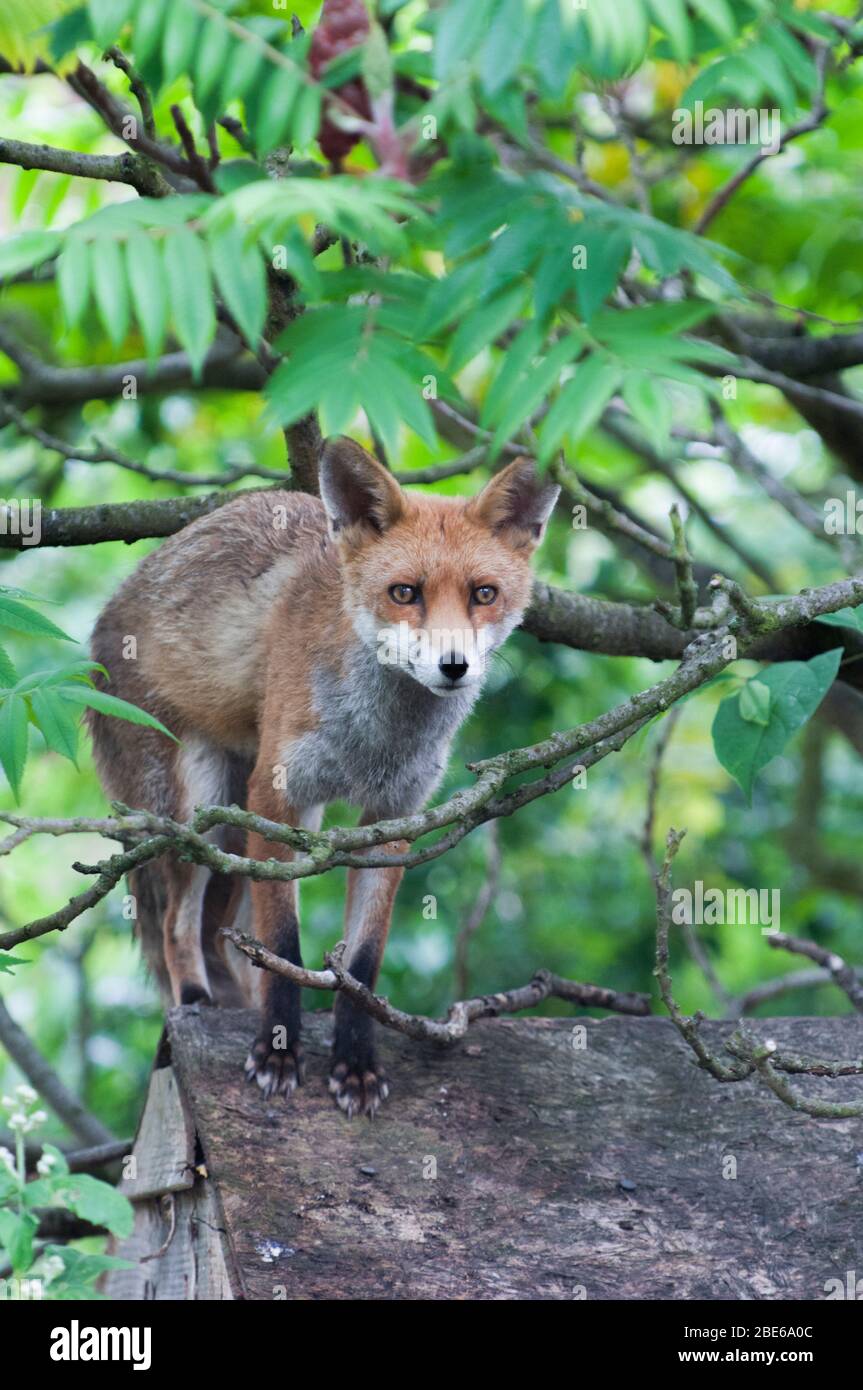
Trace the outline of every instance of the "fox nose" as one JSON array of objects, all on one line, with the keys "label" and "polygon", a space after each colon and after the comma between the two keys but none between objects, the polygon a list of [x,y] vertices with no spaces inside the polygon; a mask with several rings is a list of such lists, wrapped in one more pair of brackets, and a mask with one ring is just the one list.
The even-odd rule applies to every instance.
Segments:
[{"label": "fox nose", "polygon": [[439,664],[439,668],[446,678],[455,683],[468,671],[468,664],[466,661],[459,659],[451,652],[450,654],[440,659]]}]

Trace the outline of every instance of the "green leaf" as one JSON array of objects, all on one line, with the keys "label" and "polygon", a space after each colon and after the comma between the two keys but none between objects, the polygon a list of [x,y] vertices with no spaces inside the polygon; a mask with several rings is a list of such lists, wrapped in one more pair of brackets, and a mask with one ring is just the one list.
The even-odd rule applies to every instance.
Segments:
[{"label": "green leaf", "polygon": [[739,712],[742,719],[750,723],[754,723],[765,727],[769,725],[771,694],[770,688],[761,681],[753,679],[745,684],[739,694]]},{"label": "green leaf", "polygon": [[[265,67],[257,44],[245,40],[232,44],[230,60],[225,66],[224,75],[219,94],[220,103],[223,107],[228,101],[244,99],[249,91],[253,90],[265,80],[265,75],[271,71],[271,66],[268,62]],[[210,23],[220,23],[214,19]]]},{"label": "green leaf", "polygon": [[[320,359],[311,358],[304,360],[282,362],[271,375],[265,387],[265,395],[268,401],[270,417],[282,425],[288,425],[308,414],[322,397],[327,378],[322,376]],[[327,372],[334,373],[350,367],[351,354],[345,354],[342,360],[327,362]]]},{"label": "green leaf", "polygon": [[312,85],[302,84],[291,114],[291,136],[293,145],[299,149],[308,145],[316,138],[320,126],[322,95],[320,87],[316,84]]},{"label": "green leaf", "polygon": [[21,780],[27,756],[28,740],[28,716],[26,702],[22,697],[11,692],[6,694],[0,706],[0,761],[17,803]]},{"label": "green leaf", "polygon": [[573,248],[584,248],[585,266],[580,268],[573,263],[573,276],[581,317],[588,322],[615,287],[631,253],[631,240],[623,229],[609,229],[599,226],[573,224],[572,233]]},{"label": "green leaf", "polygon": [[188,228],[182,227],[164,238],[164,262],[174,325],[178,339],[189,356],[194,378],[199,379],[206,354],[215,332],[215,319],[208,259],[201,239]]},{"label": "green leaf", "polygon": [[91,245],[93,291],[99,317],[110,340],[115,347],[119,347],[127,335],[130,317],[129,295],[121,242],[115,237],[101,237]]},{"label": "green leaf", "polygon": [[524,0],[498,0],[497,8],[481,50],[479,64],[480,82],[487,95],[494,96],[508,83],[518,70],[530,34],[531,18]]},{"label": "green leaf", "polygon": [[38,1226],[38,1219],[34,1214],[27,1212],[19,1215],[8,1208],[0,1208],[0,1244],[5,1250],[12,1267],[13,1274],[19,1274],[27,1271],[32,1263],[33,1255],[33,1242]]},{"label": "green leaf", "polygon": [[654,340],[657,335],[666,335],[684,332],[715,311],[715,306],[700,300],[657,303],[624,310],[608,309],[597,315],[592,325],[592,331],[605,342],[612,343],[617,339],[644,336]]},{"label": "green leaf", "polygon": [[41,614],[26,607],[21,603],[0,593],[0,627],[6,627],[14,631],[31,635],[40,635],[53,637],[68,641],[74,641],[50,620]]},{"label": "green leaf", "polygon": [[44,1256],[61,1260],[65,1272],[52,1279],[49,1289],[51,1299],[90,1300],[96,1297],[91,1288],[92,1282],[107,1270],[136,1268],[134,1263],[117,1257],[82,1251],[71,1245],[47,1245],[44,1249]]},{"label": "green leaf", "polygon": [[818,73],[813,60],[801,42],[795,37],[781,24],[772,24],[764,27],[763,34],[764,40],[770,44],[800,89],[807,93],[814,89],[818,81]]},{"label": "green leaf", "polygon": [[43,685],[56,685],[74,679],[90,682],[90,672],[97,669],[108,679],[108,672],[98,663],[86,660],[72,662],[51,670],[33,672],[18,682],[14,688],[17,693],[26,693]]},{"label": "green leaf", "polygon": [[446,78],[454,67],[472,57],[487,29],[495,0],[452,0],[440,10],[434,46],[434,75],[439,80]]},{"label": "green leaf", "polygon": [[214,119],[219,113],[220,104],[219,87],[225,76],[232,53],[232,45],[228,29],[222,21],[210,18],[204,22],[196,57],[194,61],[194,90],[195,102],[205,119]]},{"label": "green leaf", "polygon": [[[438,441],[431,413],[422,394],[422,380],[410,374],[402,360],[404,353],[403,345],[396,339],[379,335],[374,341],[370,358],[382,391],[390,396],[398,413],[412,431],[432,449],[437,447]],[[433,373],[433,364],[429,363],[429,370]]]},{"label": "green leaf", "polygon": [[87,7],[92,33],[101,49],[106,49],[114,43],[129,19],[136,0],[87,0]]},{"label": "green leaf", "polygon": [[124,1238],[131,1234],[134,1224],[134,1209],[130,1201],[114,1187],[88,1174],[60,1173],[47,1178],[38,1179],[26,1185],[25,1196],[28,1206],[56,1205],[60,1203],[83,1220],[107,1228],[115,1237]]},{"label": "green leaf", "polygon": [[90,298],[90,259],[88,243],[83,237],[72,235],[65,238],[63,248],[57,262],[57,276],[59,292],[66,322],[69,328],[77,327],[86,311]]},{"label": "green leaf", "polygon": [[0,279],[11,278],[20,272],[37,267],[56,253],[62,244],[59,234],[55,232],[34,230],[21,233],[17,236],[0,241]]},{"label": "green leaf", "polygon": [[159,49],[169,6],[177,0],[138,0],[133,25],[133,51],[138,69],[146,67]]},{"label": "green leaf", "polygon": [[48,48],[52,62],[57,63],[81,44],[91,38],[91,24],[86,10],[83,5],[64,14],[52,24],[46,25],[44,31],[48,38]]},{"label": "green leaf", "polygon": [[691,56],[692,37],[686,7],[685,0],[649,0],[650,8],[657,23],[666,33],[674,56],[681,63],[687,63]]},{"label": "green leaf", "polygon": [[517,284],[477,308],[463,319],[456,331],[451,344],[449,365],[451,372],[456,372],[503,332],[519,314],[524,304],[526,296],[524,286]]},{"label": "green leaf", "polygon": [[4,951],[0,951],[0,974],[14,974],[14,967],[31,964],[31,962],[22,958],[15,957],[11,953]]},{"label": "green leaf", "polygon": [[71,710],[61,694],[49,686],[35,688],[31,695],[30,702],[34,718],[49,748],[76,763],[80,709]]},{"label": "green leaf", "polygon": [[143,336],[147,356],[150,361],[157,359],[163,349],[168,317],[168,305],[165,270],[155,239],[143,233],[132,233],[126,241],[126,267],[133,308]]},{"label": "green leaf", "polygon": [[536,364],[528,361],[518,380],[513,384],[500,404],[495,403],[493,415],[489,416],[496,427],[490,451],[494,457],[501,447],[513,437],[519,427],[531,416],[558,382],[562,370],[581,350],[582,344],[579,337],[573,334],[555,344],[543,360]]},{"label": "green leaf", "polygon": [[493,239],[489,252],[482,261],[483,271],[481,293],[484,298],[499,291],[504,285],[528,271],[539,255],[547,231],[547,215],[545,210],[533,210],[515,220]]},{"label": "green leaf", "polygon": [[485,106],[490,115],[519,141],[526,141],[529,136],[525,98],[525,94],[516,81],[512,81],[503,88],[493,94],[487,94],[485,98]]},{"label": "green leaf", "polygon": [[607,402],[619,384],[622,371],[618,365],[593,354],[577,366],[574,377],[565,383],[544,420],[539,433],[539,463],[547,463],[566,435],[574,445],[598,420]]},{"label": "green leaf", "polygon": [[71,684],[59,687],[64,700],[92,708],[103,714],[119,718],[131,723],[151,728],[164,734],[176,742],[180,742],[159,720],[133,704],[83,684]]},{"label": "green leaf", "polygon": [[623,398],[634,418],[641,427],[655,452],[661,455],[668,451],[672,418],[671,403],[667,393],[657,381],[647,372],[632,371],[624,379],[622,391]]},{"label": "green leaf", "polygon": [[162,56],[163,80],[166,85],[182,74],[188,71],[195,51],[200,17],[186,0],[173,0],[164,29],[162,39]]},{"label": "green leaf", "polygon": [[[747,718],[741,708],[741,692],[723,700],[717,710],[712,729],[714,748],[719,762],[739,784],[747,800],[751,800],[753,784],[757,773],[782,751],[795,732],[811,717],[833,683],[842,657],[842,648],[819,654],[807,662],[781,662],[760,673],[757,683],[767,688],[769,695],[769,717],[766,724]],[[765,697],[756,693],[746,708],[764,713]]]},{"label": "green leaf", "polygon": [[475,303],[483,273],[482,264],[470,263],[456,267],[447,275],[432,281],[424,300],[417,326],[418,339],[425,340],[436,337],[439,332],[460,317]]},{"label": "green leaf", "polygon": [[45,1256],[61,1259],[66,1273],[51,1282],[50,1291],[52,1297],[56,1297],[55,1289],[59,1283],[68,1291],[62,1296],[76,1299],[86,1298],[91,1299],[95,1296],[88,1287],[105,1270],[136,1268],[135,1263],[113,1256],[82,1251],[70,1245],[47,1245],[44,1250]]},{"label": "green leaf", "polygon": [[32,591],[22,589],[19,587],[4,585],[0,584],[0,595],[5,595],[9,597],[25,599],[29,601],[54,604],[58,602],[57,600],[33,593]]},{"label": "green leaf", "polygon": [[236,223],[210,232],[209,239],[210,259],[216,282],[227,307],[239,325],[248,345],[254,350],[260,338],[267,312],[267,287],[265,266],[258,246],[247,242],[240,227]]},{"label": "green leaf", "polygon": [[738,27],[732,9],[727,0],[691,0],[693,8],[715,32],[720,39],[731,42],[736,36]]},{"label": "green leaf", "polygon": [[292,112],[300,87],[300,71],[292,66],[289,70],[280,66],[270,71],[253,100],[247,98],[247,112],[258,156],[264,156],[281,143],[289,127]]},{"label": "green leaf", "polygon": [[846,607],[818,617],[815,621],[834,626],[851,628],[863,634],[863,604],[855,608]]},{"label": "green leaf", "polygon": [[13,664],[6,650],[0,644],[0,686],[7,687],[13,685],[17,679],[17,673]]},{"label": "green leaf", "polygon": [[374,362],[366,362],[359,374],[362,406],[374,430],[384,443],[384,447],[391,456],[398,450],[399,435],[399,416],[390,393],[386,389],[386,376],[380,374]]},{"label": "green leaf", "polygon": [[480,424],[484,427],[495,422],[511,397],[511,393],[522,375],[532,366],[534,360],[541,352],[544,340],[543,328],[535,320],[524,324],[502,356],[500,368],[485,397],[480,414]]}]

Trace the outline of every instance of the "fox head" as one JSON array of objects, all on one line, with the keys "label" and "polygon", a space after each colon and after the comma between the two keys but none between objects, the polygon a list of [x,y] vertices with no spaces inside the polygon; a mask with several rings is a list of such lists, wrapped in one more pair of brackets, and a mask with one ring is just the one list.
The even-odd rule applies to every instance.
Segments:
[{"label": "fox head", "polygon": [[380,663],[394,665],[442,699],[479,690],[489,653],[500,645],[520,621],[531,589],[530,558],[542,537],[560,489],[539,479],[531,461],[518,458],[495,476],[479,494],[468,499],[406,493],[385,468],[355,442],[339,436],[326,441],[320,465],[320,491],[344,575],[345,600],[355,632],[364,644],[376,650]]}]

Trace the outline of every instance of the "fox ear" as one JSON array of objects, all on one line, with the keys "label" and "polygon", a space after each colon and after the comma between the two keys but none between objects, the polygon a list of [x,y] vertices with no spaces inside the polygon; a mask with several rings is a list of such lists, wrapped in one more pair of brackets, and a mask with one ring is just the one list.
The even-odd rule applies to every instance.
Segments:
[{"label": "fox ear", "polygon": [[335,436],[327,439],[322,452],[319,470],[320,492],[333,536],[354,525],[363,525],[381,534],[398,519],[403,510],[403,497],[401,489],[392,476],[374,457],[353,440],[343,436]]},{"label": "fox ear", "polygon": [[560,491],[557,485],[544,482],[537,473],[535,465],[531,460],[519,457],[493,477],[483,490],[469,503],[469,510],[474,517],[496,532],[510,530],[521,534],[516,543],[523,545],[525,538],[532,547],[540,542]]}]

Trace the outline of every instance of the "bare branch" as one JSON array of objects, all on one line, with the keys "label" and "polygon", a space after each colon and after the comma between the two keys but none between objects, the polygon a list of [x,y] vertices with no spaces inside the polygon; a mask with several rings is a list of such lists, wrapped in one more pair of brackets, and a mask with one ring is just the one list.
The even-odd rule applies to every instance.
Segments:
[{"label": "bare branch", "polygon": [[214,193],[216,189],[208,163],[198,151],[194,138],[180,106],[174,103],[170,108],[172,118],[186,155],[187,162],[193,176],[203,191]]},{"label": "bare branch", "polygon": [[722,1046],[732,1059],[728,1063],[709,1050],[700,1035],[701,1014],[689,1018],[683,1015],[674,997],[669,969],[668,939],[671,920],[671,865],[685,833],[671,829],[667,834],[665,859],[655,879],[656,903],[656,974],[663,1000],[675,1027],[694,1053],[700,1066],[722,1083],[734,1083],[755,1076],[779,1099],[793,1110],[818,1118],[833,1119],[863,1116],[863,1104],[833,1102],[802,1095],[791,1087],[779,1073],[784,1072],[830,1077],[863,1075],[863,1061],[835,1062],[781,1055],[772,1040],[759,1041],[742,1022]]},{"label": "bare branch", "polygon": [[158,172],[150,163],[129,151],[116,155],[94,155],[0,137],[0,163],[16,165],[26,170],[35,169],[125,184],[134,188],[142,195],[160,197],[171,191]]},{"label": "bare branch", "polygon": [[650,1013],[649,1000],[646,995],[623,993],[558,977],[541,969],[527,986],[457,1002],[450,1006],[445,1019],[435,1020],[401,1011],[349,974],[342,964],[344,941],[326,956],[327,970],[311,971],[295,965],[270,951],[259,942],[235,928],[226,928],[221,931],[236,947],[258,965],[307,988],[344,992],[357,1007],[385,1026],[415,1039],[448,1044],[463,1038],[470,1024],[480,1019],[534,1008],[550,996],[587,1007],[596,1007],[642,1017]]},{"label": "bare branch", "polygon": [[767,940],[772,949],[786,950],[795,954],[803,955],[827,971],[834,982],[847,996],[856,1011],[863,1014],[863,985],[854,969],[848,965],[842,957],[819,946],[813,942],[779,932],[768,934]]},{"label": "bare branch", "polygon": [[123,52],[116,46],[112,46],[106,52],[105,57],[128,77],[130,88],[138,102],[146,134],[152,139],[156,138],[156,128],[151,97],[146,84]]}]

